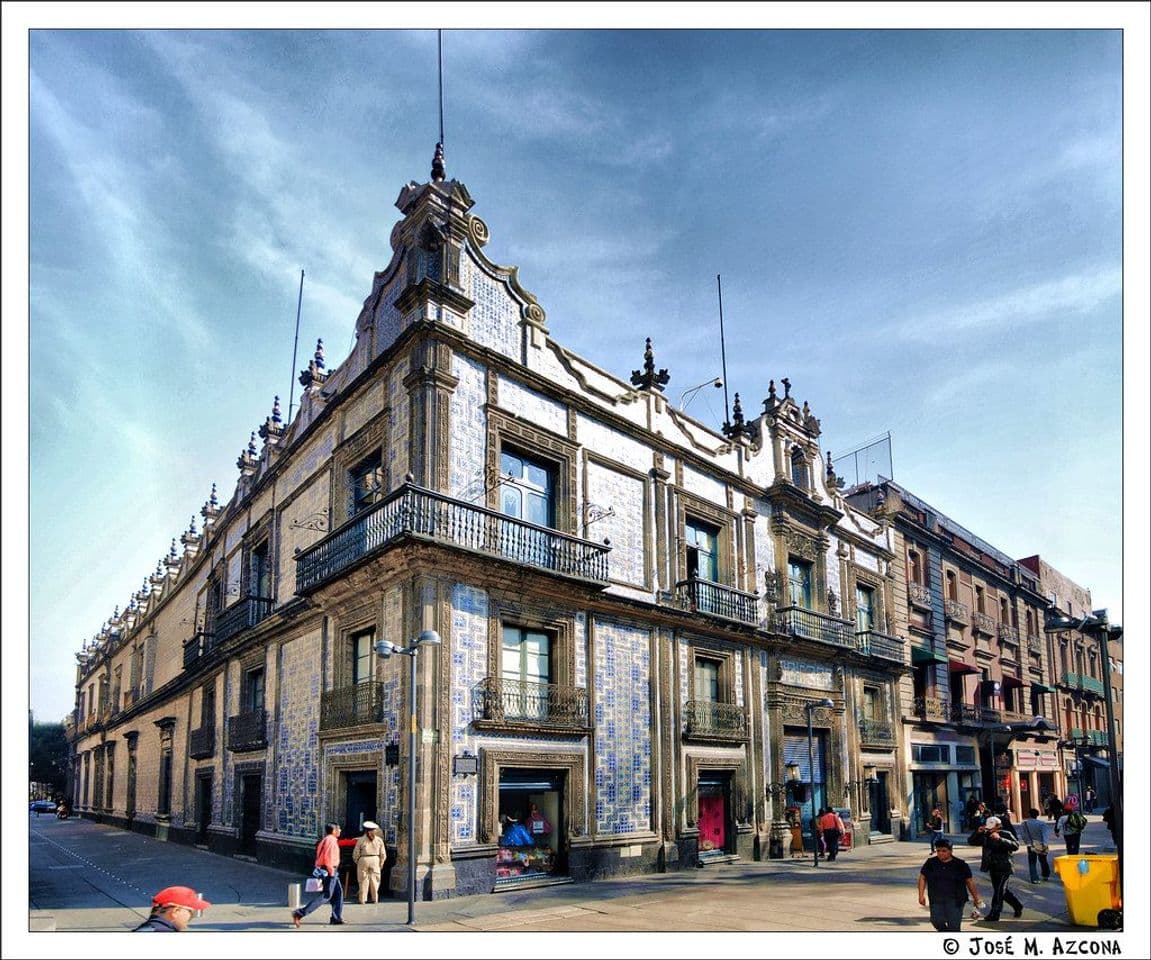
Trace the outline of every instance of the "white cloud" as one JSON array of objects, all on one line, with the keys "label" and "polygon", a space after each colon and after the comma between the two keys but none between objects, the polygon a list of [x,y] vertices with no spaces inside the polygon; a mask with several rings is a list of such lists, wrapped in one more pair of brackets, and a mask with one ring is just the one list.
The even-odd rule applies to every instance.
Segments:
[{"label": "white cloud", "polygon": [[1000,329],[1015,325],[1041,323],[1064,320],[1068,314],[1083,314],[1120,295],[1122,291],[1122,272],[1117,268],[1101,268],[1093,272],[1072,274],[1064,277],[1007,291],[996,296],[933,312],[911,316],[889,325],[888,332],[908,341],[932,342],[944,337],[978,334],[990,329]]}]

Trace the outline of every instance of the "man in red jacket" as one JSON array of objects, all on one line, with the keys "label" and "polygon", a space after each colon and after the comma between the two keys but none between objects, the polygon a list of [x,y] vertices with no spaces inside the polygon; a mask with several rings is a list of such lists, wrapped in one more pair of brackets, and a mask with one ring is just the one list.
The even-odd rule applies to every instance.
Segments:
[{"label": "man in red jacket", "polygon": [[315,869],[324,873],[324,888],[321,894],[310,901],[303,907],[292,912],[292,922],[296,928],[300,928],[302,918],[325,902],[329,902],[331,906],[331,917],[329,921],[330,925],[343,925],[342,916],[343,894],[338,872],[340,860],[340,852],[338,842],[341,830],[340,825],[335,823],[329,823],[326,828],[326,834],[317,844],[315,862]]}]

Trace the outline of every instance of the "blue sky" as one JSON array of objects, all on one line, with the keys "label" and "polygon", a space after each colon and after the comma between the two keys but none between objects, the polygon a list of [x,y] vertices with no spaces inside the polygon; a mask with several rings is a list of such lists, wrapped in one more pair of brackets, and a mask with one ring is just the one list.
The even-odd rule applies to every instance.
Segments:
[{"label": "blue sky", "polygon": [[[646,335],[672,376],[670,398],[720,372],[715,275],[723,275],[729,383],[750,412],[784,375],[822,421],[824,449],[838,452],[890,430],[896,480],[1011,556],[1042,555],[1121,619],[1123,258],[1122,47],[1118,31],[449,31],[444,34],[447,174],[466,183],[491,231],[490,257],[511,265],[545,308],[554,338],[622,378],[640,365]],[[407,180],[426,180],[438,131],[435,31],[125,32],[33,31],[28,48],[28,384],[30,700],[39,719],[57,720],[72,706],[73,654],[140,585],[217,484],[222,502],[234,492],[236,458],[279,394],[286,413],[299,271],[306,270],[297,372],[322,336],[330,367],[344,359],[374,271],[388,264],[396,195]],[[723,421],[722,391],[704,390],[688,410],[713,426]]]}]

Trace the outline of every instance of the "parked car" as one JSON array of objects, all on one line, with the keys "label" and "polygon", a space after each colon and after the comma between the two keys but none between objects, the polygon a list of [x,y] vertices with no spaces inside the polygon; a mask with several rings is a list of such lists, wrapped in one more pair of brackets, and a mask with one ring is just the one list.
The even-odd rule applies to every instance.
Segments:
[{"label": "parked car", "polygon": [[47,813],[51,813],[56,812],[57,806],[56,802],[49,800],[38,800],[30,802],[30,812]]}]

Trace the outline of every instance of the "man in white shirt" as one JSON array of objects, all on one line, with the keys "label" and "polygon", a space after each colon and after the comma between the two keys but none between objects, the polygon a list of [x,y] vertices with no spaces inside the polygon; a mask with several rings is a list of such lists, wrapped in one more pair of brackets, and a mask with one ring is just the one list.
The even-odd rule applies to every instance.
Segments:
[{"label": "man in white shirt", "polygon": [[1050,880],[1051,870],[1048,858],[1048,841],[1047,824],[1039,818],[1041,812],[1037,809],[1033,808],[1028,811],[1028,816],[1017,828],[1018,839],[1026,845],[1031,884],[1039,884],[1039,868],[1041,868],[1043,881]]}]

